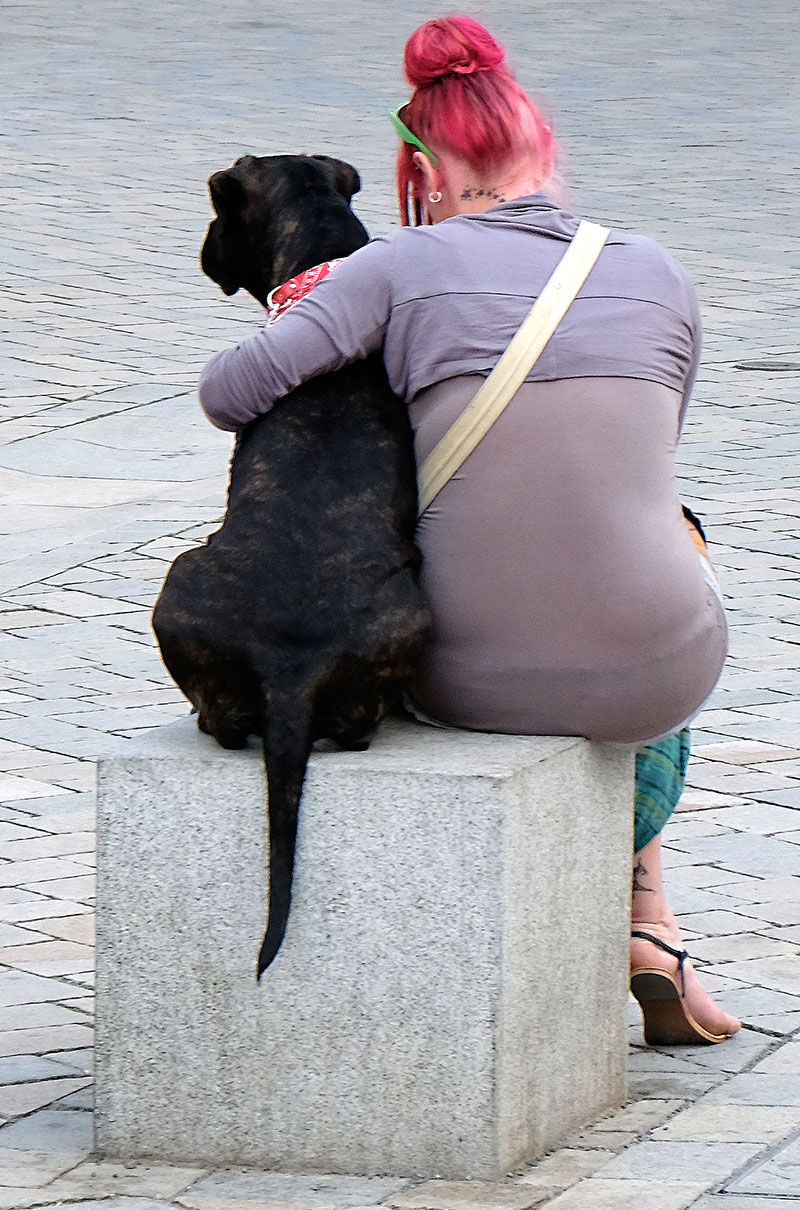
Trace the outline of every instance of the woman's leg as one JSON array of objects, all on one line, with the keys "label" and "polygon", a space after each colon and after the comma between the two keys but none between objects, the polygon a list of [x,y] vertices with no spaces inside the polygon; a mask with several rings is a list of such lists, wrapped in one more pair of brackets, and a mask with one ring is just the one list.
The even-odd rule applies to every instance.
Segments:
[{"label": "woman's leg", "polygon": [[[640,931],[652,934],[675,949],[683,951],[683,944],[675,917],[666,899],[663,886],[661,860],[661,838],[658,834],[634,856],[632,907],[632,931]],[[691,1016],[708,1032],[715,1035],[732,1034],[741,1027],[741,1022],[716,1006],[702,986],[690,960],[684,964],[685,988],[684,1002]],[[644,968],[662,970],[675,976],[678,972],[678,960],[649,941],[631,937],[631,972]]]},{"label": "woman's leg", "polygon": [[[675,917],[666,899],[662,882],[661,832],[677,805],[683,791],[690,752],[690,733],[687,729],[638,750],[636,759],[634,864],[632,902],[632,930],[649,933],[679,952],[684,949]],[[740,1022],[717,1007],[703,988],[689,961],[684,964],[685,992],[684,1001],[689,1014],[709,1033],[716,1035],[733,1033],[740,1028]],[[679,970],[679,960],[651,942],[632,936],[630,953],[632,974],[644,968],[660,970],[677,977]]]}]

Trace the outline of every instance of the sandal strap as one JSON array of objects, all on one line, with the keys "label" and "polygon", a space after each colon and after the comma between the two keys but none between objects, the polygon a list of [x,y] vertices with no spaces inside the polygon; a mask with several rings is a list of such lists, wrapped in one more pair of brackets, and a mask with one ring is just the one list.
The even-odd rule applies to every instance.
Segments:
[{"label": "sandal strap", "polygon": [[631,935],[632,938],[642,939],[654,944],[659,948],[677,959],[681,982],[681,995],[685,997],[685,984],[684,965],[686,961],[690,956],[687,950],[681,951],[671,946],[655,935],[645,932],[636,930],[632,930]]}]

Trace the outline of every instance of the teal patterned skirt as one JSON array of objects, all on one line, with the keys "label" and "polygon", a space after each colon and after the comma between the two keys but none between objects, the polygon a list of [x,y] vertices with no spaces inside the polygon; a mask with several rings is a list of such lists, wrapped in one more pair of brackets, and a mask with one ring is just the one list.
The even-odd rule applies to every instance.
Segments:
[{"label": "teal patterned skirt", "polygon": [[635,788],[635,823],[634,848],[637,853],[661,832],[677,805],[683,791],[690,752],[690,728],[685,729],[656,743],[638,749],[636,757]]}]

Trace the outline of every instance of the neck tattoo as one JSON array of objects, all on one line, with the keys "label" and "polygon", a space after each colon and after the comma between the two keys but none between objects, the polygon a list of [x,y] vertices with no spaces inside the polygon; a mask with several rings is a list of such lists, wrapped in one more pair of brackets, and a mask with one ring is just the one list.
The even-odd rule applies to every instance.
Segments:
[{"label": "neck tattoo", "polygon": [[490,200],[500,202],[506,201],[506,198],[492,188],[467,188],[461,193],[461,201],[467,201],[484,198]]}]

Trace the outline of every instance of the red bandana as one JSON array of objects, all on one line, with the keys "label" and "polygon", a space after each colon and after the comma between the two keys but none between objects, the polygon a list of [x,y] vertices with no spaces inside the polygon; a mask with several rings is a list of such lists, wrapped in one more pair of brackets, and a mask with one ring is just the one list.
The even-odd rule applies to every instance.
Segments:
[{"label": "red bandana", "polygon": [[308,294],[317,284],[331,273],[345,258],[339,258],[312,267],[272,290],[267,296],[266,307],[268,315],[267,326],[273,324],[283,314]]}]

